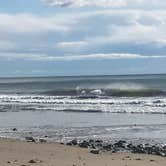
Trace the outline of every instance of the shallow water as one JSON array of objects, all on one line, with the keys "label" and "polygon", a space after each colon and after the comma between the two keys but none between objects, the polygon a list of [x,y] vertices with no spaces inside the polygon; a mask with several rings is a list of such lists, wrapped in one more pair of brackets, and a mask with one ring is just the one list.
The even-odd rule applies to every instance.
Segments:
[{"label": "shallow water", "polygon": [[[166,138],[166,115],[158,114],[128,114],[106,113],[80,113],[72,112],[68,113],[66,112],[44,111],[28,111],[24,112],[0,112],[0,136],[6,137],[19,138],[23,139],[26,136],[33,136],[36,138],[42,138],[46,136],[49,141],[67,141],[76,138],[80,139],[95,138],[95,139],[100,138],[106,140],[124,139],[137,141],[142,140],[152,140],[160,142],[165,142]],[[19,131],[12,131],[12,128],[17,128]]]}]

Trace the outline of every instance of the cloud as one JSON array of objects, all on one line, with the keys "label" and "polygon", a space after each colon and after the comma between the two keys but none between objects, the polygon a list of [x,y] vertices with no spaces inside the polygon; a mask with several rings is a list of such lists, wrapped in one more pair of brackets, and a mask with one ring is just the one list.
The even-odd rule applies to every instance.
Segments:
[{"label": "cloud", "polygon": [[[105,49],[104,51],[109,50],[108,52],[115,52],[115,48],[119,52],[125,52],[132,53],[128,50],[134,49],[135,53],[139,53],[144,51],[144,54],[150,54],[152,49],[157,54],[164,52],[166,45],[166,11],[151,11],[129,10],[116,10],[112,11],[108,10],[102,10],[89,13],[91,12],[86,12],[76,16],[75,17],[77,21],[76,25],[73,27],[77,27],[77,29],[73,29],[72,35],[67,40],[69,41],[61,41],[56,43],[56,49],[63,50],[66,54],[67,50],[70,53],[74,52],[75,49],[79,48],[79,54],[91,53],[92,50],[96,50],[96,53],[101,52]],[[70,40],[74,38],[76,41]],[[85,52],[88,50],[90,52]]]},{"label": "cloud", "polygon": [[15,48],[15,44],[13,42],[5,40],[0,40],[0,50],[9,50]]},{"label": "cloud", "polygon": [[43,2],[51,6],[69,7],[76,7],[93,6],[104,7],[109,8],[107,7],[116,8],[150,8],[165,8],[166,6],[166,2],[163,0],[40,0]]},{"label": "cloud", "polygon": [[57,32],[61,32],[68,31],[69,26],[67,25],[71,23],[66,20],[65,21],[62,19],[57,19],[56,16],[50,17],[44,17],[35,15],[25,14],[14,14],[16,15],[8,14],[4,14],[0,13],[0,32],[3,33],[10,33],[8,34],[15,33],[21,33],[25,35],[26,33],[31,34],[38,33]]},{"label": "cloud", "polygon": [[9,53],[1,52],[0,54],[0,58],[4,60],[9,60],[7,61],[19,59],[25,60],[36,61],[52,61],[50,62],[57,61],[74,61],[91,60],[103,60],[120,59],[139,59],[156,58],[166,58],[166,56],[155,55],[151,56],[145,55],[134,54],[122,53],[110,53],[106,54],[102,53],[95,54],[79,55],[75,55],[57,56],[52,56],[44,54],[40,54],[22,53]]},{"label": "cloud", "polygon": [[[91,56],[95,54],[97,59],[101,53],[106,54],[124,53],[142,55],[164,55],[166,51],[166,12],[158,10],[153,11],[149,10],[148,11],[136,10],[114,10],[102,9],[104,10],[86,11],[81,11],[75,10],[71,13],[68,12],[55,14],[51,14],[46,16],[33,14],[0,14],[0,52],[4,51],[9,52],[13,51],[13,56],[20,56],[26,59],[34,59],[32,60],[40,59],[47,60],[51,59],[55,61],[69,59],[96,59],[91,57]],[[21,55],[21,52],[30,52],[28,54]],[[5,54],[9,59],[13,57]],[[67,59],[65,55],[74,55],[68,57]],[[20,54],[15,54],[15,52],[20,52]],[[75,55],[80,55],[80,57],[75,57]],[[108,54],[105,58],[109,59]]]},{"label": "cloud", "polygon": [[77,49],[81,49],[83,47],[87,47],[88,45],[87,46],[88,43],[84,41],[72,41],[70,42],[60,42],[56,44],[56,47],[64,49],[71,49],[69,48],[73,49],[73,48]]},{"label": "cloud", "polygon": [[13,60],[17,59],[28,60],[39,60],[44,58],[47,57],[47,56],[43,54],[39,54],[25,53],[20,53],[6,52],[0,52],[0,57],[2,61],[2,59],[7,60]]},{"label": "cloud", "polygon": [[103,7],[107,5],[108,6],[112,6],[117,7],[126,5],[125,1],[123,0],[115,0],[117,1],[113,0],[42,0],[42,2],[46,3],[52,6],[70,7],[76,7],[91,6],[103,6]]}]

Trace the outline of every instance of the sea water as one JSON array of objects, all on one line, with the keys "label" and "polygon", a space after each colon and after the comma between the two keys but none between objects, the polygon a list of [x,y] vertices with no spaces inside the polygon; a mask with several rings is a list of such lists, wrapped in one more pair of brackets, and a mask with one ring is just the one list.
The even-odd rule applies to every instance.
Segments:
[{"label": "sea water", "polygon": [[[124,76],[93,76],[71,77],[53,77],[19,78],[0,78],[0,136],[2,137],[23,138],[27,136],[32,136],[36,138],[46,138],[51,141],[67,141],[75,138],[79,139],[100,138],[108,140],[113,139],[148,140],[160,141],[164,142],[166,138],[166,75],[128,75]],[[13,131],[12,128],[17,128],[17,131]]]}]

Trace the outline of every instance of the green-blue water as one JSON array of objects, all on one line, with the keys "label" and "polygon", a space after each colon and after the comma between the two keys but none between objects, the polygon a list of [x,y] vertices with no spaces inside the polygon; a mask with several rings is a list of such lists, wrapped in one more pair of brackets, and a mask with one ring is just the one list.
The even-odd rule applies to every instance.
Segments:
[{"label": "green-blue water", "polygon": [[[47,136],[48,139],[57,141],[68,140],[75,138],[82,139],[87,138],[118,139],[122,138],[140,140],[138,139],[149,140],[155,140],[162,141],[166,140],[166,75],[130,75],[126,76],[99,76],[77,77],[59,77],[27,78],[0,78],[0,136],[23,138],[26,136],[33,136],[37,138]],[[11,129],[15,127],[19,130],[16,132]]]},{"label": "green-blue water", "polygon": [[91,76],[69,77],[53,77],[21,78],[0,78],[0,94],[22,94],[26,95],[30,94],[43,95],[55,95],[53,96],[60,95],[81,95],[84,91],[85,95],[94,95],[93,90],[100,90],[101,93],[96,95],[109,96],[120,96],[118,97],[125,96],[150,96],[165,95],[166,89],[166,75],[128,75],[124,76]]}]

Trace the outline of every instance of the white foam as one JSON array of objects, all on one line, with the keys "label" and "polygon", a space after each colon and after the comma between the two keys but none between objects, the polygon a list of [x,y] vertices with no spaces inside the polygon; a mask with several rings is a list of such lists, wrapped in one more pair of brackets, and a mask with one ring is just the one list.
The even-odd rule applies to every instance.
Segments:
[{"label": "white foam", "polygon": [[72,97],[62,96],[31,96],[11,95],[0,95],[0,105],[21,105],[22,109],[24,106],[25,108],[20,110],[25,110],[32,107],[33,105],[33,110],[56,110],[60,111],[64,110],[91,111],[95,111],[97,110],[103,112],[110,112],[121,113],[125,112],[130,113],[166,113],[166,99],[163,97],[141,97],[137,98],[131,97],[124,97],[122,98],[116,97],[101,99],[97,98],[93,99],[81,99]]}]

